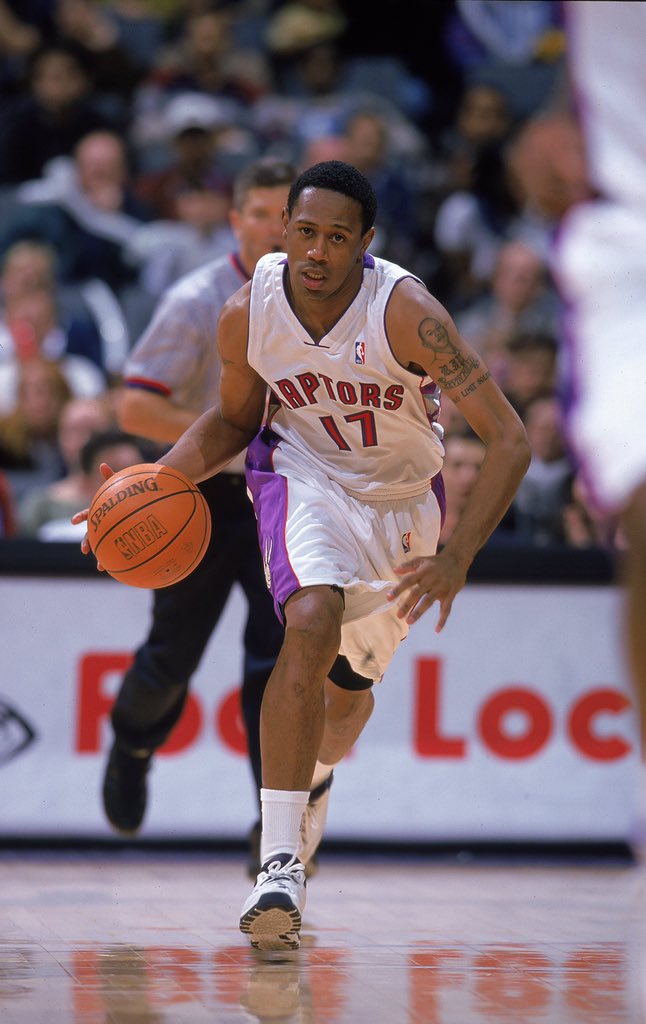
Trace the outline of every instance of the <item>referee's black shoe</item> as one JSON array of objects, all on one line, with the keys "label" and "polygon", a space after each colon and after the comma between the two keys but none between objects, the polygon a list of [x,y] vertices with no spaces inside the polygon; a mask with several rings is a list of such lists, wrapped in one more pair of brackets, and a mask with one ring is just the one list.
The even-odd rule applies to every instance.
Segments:
[{"label": "referee's black shoe", "polygon": [[125,836],[134,836],[139,830],[145,813],[147,801],[147,775],[152,757],[152,751],[132,751],[124,747],[116,740],[111,749],[104,776],[102,793],[104,810],[108,820],[114,829]]}]

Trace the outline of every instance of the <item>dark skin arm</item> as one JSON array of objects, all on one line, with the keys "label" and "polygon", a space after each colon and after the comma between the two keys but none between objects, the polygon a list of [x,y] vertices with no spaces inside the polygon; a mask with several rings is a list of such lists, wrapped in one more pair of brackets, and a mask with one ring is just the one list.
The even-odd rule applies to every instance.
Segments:
[{"label": "dark skin arm", "polygon": [[246,356],[250,286],[245,284],[223,307],[218,326],[218,345],[222,364],[218,403],[195,421],[161,460],[164,464],[179,469],[196,483],[215,474],[248,445],[260,427],[265,407],[267,385],[248,364]]},{"label": "dark skin arm", "polygon": [[[218,344],[222,364],[218,404],[207,411],[191,424],[168,452],[159,461],[165,465],[177,468],[196,483],[215,475],[249,444],[261,426],[265,406],[267,387],[265,383],[247,363],[246,354],[248,328],[249,286],[245,285],[223,307],[218,326]],[[86,521],[88,509],[75,513],[71,520],[74,524]],[[103,464],[100,471],[107,480],[112,474],[110,467]],[[82,551],[87,554],[90,549],[86,535],[81,544]]]},{"label": "dark skin arm", "polygon": [[397,286],[386,317],[386,327],[394,353],[401,364],[413,370],[424,370],[458,407],[471,427],[485,443],[487,451],[471,496],[446,546],[434,556],[413,559],[396,569],[403,579],[389,592],[389,599],[398,601],[398,616],[412,624],[437,600],[440,608],[436,631],[443,629],[455,597],[466,581],[467,572],[475,556],[505,514],[528,467],[530,455],[524,425],[496,383],[479,355],[462,339],[446,309],[417,282],[407,279]]}]

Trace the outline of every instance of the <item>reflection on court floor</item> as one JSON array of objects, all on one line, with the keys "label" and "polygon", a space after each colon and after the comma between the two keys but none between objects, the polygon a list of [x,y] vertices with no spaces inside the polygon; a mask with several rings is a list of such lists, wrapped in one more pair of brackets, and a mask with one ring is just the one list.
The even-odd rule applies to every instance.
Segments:
[{"label": "reflection on court floor", "polygon": [[639,982],[646,968],[644,914],[644,868],[630,865],[442,866],[410,859],[369,860],[328,857],[310,884],[301,951],[264,960],[237,930],[237,914],[248,888],[243,861],[231,856],[137,852],[71,854],[38,852],[0,853],[0,1019],[3,1024],[170,1024],[262,1022],[277,1024],[477,1024],[646,1024],[640,1005]]}]

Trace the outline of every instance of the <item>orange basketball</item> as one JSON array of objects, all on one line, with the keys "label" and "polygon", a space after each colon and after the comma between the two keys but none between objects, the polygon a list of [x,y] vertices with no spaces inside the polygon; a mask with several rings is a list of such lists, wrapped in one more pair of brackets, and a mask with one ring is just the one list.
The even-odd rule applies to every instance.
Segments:
[{"label": "orange basketball", "polygon": [[159,589],[175,583],[189,575],[202,559],[208,545],[211,533],[211,519],[208,506],[200,489],[178,470],[155,463],[143,463],[128,467],[114,474],[96,492],[89,510],[87,526],[89,544],[100,565],[114,578],[131,586],[149,589]]}]

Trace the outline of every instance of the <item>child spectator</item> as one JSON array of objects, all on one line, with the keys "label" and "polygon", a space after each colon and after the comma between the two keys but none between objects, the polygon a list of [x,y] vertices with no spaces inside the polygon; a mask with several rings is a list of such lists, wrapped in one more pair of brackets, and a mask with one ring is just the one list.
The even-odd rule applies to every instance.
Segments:
[{"label": "child spectator", "polygon": [[58,445],[65,468],[65,475],[51,483],[31,489],[27,494],[18,510],[19,533],[25,536],[38,537],[41,527],[53,520],[65,520],[68,524],[70,518],[79,508],[87,504],[87,481],[81,465],[81,454],[83,447],[92,436],[116,426],[116,420],[109,403],[104,399],[71,398],[65,405],[60,416],[58,430]]},{"label": "child spectator", "polygon": [[71,477],[53,484],[31,508],[32,519],[23,521],[34,528],[36,537],[44,541],[80,541],[85,531],[85,524],[73,525],[69,520],[79,507],[87,507],[104,480],[100,472],[100,465],[106,461],[116,473],[126,467],[148,460],[147,452],[138,439],[115,428],[92,433],[81,449],[78,468]]},{"label": "child spectator", "polygon": [[65,470],[58,442],[58,430],[61,413],[71,394],[66,378],[57,364],[35,356],[19,364],[16,401],[12,410],[0,418],[0,468],[6,471],[17,506],[30,488],[58,479]]}]

